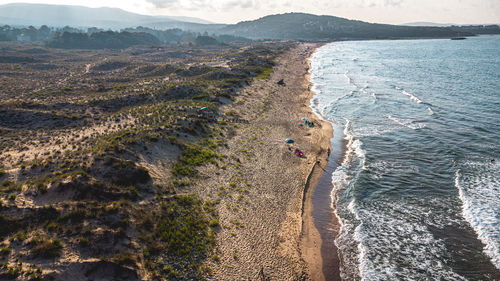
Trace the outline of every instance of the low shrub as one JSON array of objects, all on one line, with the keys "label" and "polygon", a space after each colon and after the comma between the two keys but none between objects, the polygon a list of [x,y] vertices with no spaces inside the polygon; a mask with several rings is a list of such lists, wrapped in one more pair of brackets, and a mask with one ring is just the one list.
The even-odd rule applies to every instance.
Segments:
[{"label": "low shrub", "polygon": [[209,162],[214,163],[217,156],[217,154],[209,148],[206,148],[200,145],[196,144],[185,144],[183,147],[183,154],[179,158],[178,162],[173,165],[172,174],[177,177],[188,176],[188,177],[196,175],[195,167]]},{"label": "low shrub", "polygon": [[158,222],[155,227],[155,235],[164,246],[167,252],[182,257],[190,257],[203,258],[213,246],[215,242],[214,232],[209,227],[210,224],[208,215],[203,211],[203,201],[193,195],[180,195],[173,198],[162,204]]},{"label": "low shrub", "polygon": [[209,226],[212,227],[218,227],[220,224],[218,219],[212,219],[211,221],[210,219]]},{"label": "low shrub", "polygon": [[37,257],[48,258],[54,258],[59,257],[63,248],[63,245],[59,238],[51,239],[44,238],[44,239],[32,241],[35,245],[32,250],[33,255]]},{"label": "low shrub", "polygon": [[10,254],[11,253],[11,249],[7,246],[0,249],[0,255],[5,256]]},{"label": "low shrub", "polygon": [[79,245],[83,247],[87,247],[89,244],[89,240],[85,237],[80,237],[76,240],[78,240]]},{"label": "low shrub", "polygon": [[113,257],[113,261],[114,261],[119,264],[124,265],[135,265],[137,261],[136,262],[136,257],[131,254],[132,253],[127,252],[125,253],[118,253]]},{"label": "low shrub", "polygon": [[265,68],[261,70],[260,74],[255,77],[257,79],[269,79],[272,72],[273,72],[273,68],[271,67],[267,67],[269,68]]}]

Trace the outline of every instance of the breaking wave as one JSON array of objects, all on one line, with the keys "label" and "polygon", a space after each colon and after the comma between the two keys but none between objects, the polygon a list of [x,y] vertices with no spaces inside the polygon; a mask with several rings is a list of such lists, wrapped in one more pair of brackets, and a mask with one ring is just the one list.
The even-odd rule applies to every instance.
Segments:
[{"label": "breaking wave", "polygon": [[400,92],[405,95],[410,97],[410,101],[411,100],[419,104],[423,103],[422,102],[419,98],[410,93],[407,92],[403,90]]},{"label": "breaking wave", "polygon": [[500,165],[494,163],[468,162],[461,168],[456,171],[455,180],[455,185],[459,192],[459,196],[462,202],[462,208],[463,216],[476,232],[479,238],[485,245],[484,251],[490,258],[493,264],[500,270],[500,169]]},{"label": "breaking wave", "polygon": [[425,124],[416,122],[410,119],[408,119],[396,118],[390,115],[388,115],[387,118],[395,123],[410,129],[416,130],[425,127]]}]

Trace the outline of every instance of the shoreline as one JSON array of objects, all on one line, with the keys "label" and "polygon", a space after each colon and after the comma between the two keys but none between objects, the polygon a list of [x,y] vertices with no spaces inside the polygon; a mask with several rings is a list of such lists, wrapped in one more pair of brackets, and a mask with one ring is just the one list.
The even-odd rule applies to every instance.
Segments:
[{"label": "shoreline", "polygon": [[[338,251],[334,243],[325,244],[326,241],[322,239],[321,234],[315,223],[315,219],[312,214],[315,206],[312,200],[319,183],[324,177],[331,178],[331,171],[327,171],[331,164],[330,161],[334,161],[333,156],[333,152],[328,158],[325,153],[317,156],[320,157],[311,169],[306,179],[302,201],[302,227],[300,243],[301,254],[306,264],[309,276],[313,280],[340,280],[340,269],[339,264]],[[311,99],[317,94],[311,90],[312,84],[309,71],[308,71],[304,78],[308,86],[309,95],[306,104],[309,111],[314,117],[314,121],[319,122],[322,126],[323,134],[329,137],[318,142],[319,147],[328,146],[332,151],[338,147],[332,147],[331,142],[336,134],[331,123],[322,119],[315,113],[311,107]],[[306,57],[308,69],[310,69],[310,58],[314,52],[325,44],[320,44]],[[338,220],[333,218],[334,227],[338,231],[340,227]],[[333,216],[333,210],[329,209],[325,211]],[[323,252],[325,248],[329,250],[328,253]],[[326,256],[329,260],[324,260]]]},{"label": "shoreline", "polygon": [[[240,161],[237,166],[227,166],[222,170],[210,165],[199,169],[200,175],[205,178],[203,185],[197,185],[197,192],[203,197],[210,198],[211,194],[219,192],[219,187],[237,181],[247,186],[249,192],[239,202],[228,196],[223,197],[218,207],[219,217],[222,226],[217,233],[217,260],[206,262],[212,269],[211,280],[239,280],[243,279],[260,280],[323,280],[322,243],[320,234],[316,229],[311,214],[311,195],[327,164],[327,152],[333,133],[333,128],[331,123],[321,119],[309,105],[314,94],[309,79],[309,56],[322,44],[306,43],[299,43],[278,57],[277,62],[269,79],[254,80],[252,84],[242,90],[236,101],[221,110],[238,112],[248,123],[232,125],[226,147],[222,153]],[[299,125],[304,117],[315,123],[314,127]],[[304,152],[305,157],[297,157],[293,152],[297,148]],[[288,144],[283,141],[287,138],[293,138],[296,142]],[[286,85],[278,84],[283,79]]]},{"label": "shoreline", "polygon": [[[222,153],[240,161],[237,166],[227,166],[222,170],[210,165],[199,169],[200,176],[205,177],[203,185],[197,185],[197,192],[203,197],[210,198],[211,194],[219,192],[219,187],[237,181],[247,186],[249,192],[239,202],[226,195],[218,205],[219,218],[222,226],[217,233],[217,260],[206,262],[212,269],[211,280],[239,280],[243,279],[260,280],[317,280],[316,276],[322,272],[321,264],[321,240],[318,232],[314,233],[315,228],[312,220],[304,224],[303,217],[310,213],[307,199],[322,171],[318,166],[325,167],[327,163],[326,155],[333,133],[331,124],[321,119],[314,113],[309,105],[313,93],[310,88],[308,59],[313,51],[322,44],[299,43],[276,58],[277,62],[269,79],[254,80],[251,85],[242,89],[236,101],[220,110],[238,112],[248,123],[231,125],[230,136],[227,140],[227,146]],[[304,237],[311,237],[310,241],[314,246],[305,254],[302,241]],[[306,126],[302,120],[304,117],[315,123],[314,127]],[[304,152],[305,157],[297,157],[293,152],[297,148]],[[312,268],[308,257],[313,257],[317,266]],[[296,140],[292,145],[284,142],[287,137]],[[283,78],[285,85],[278,84]]]}]

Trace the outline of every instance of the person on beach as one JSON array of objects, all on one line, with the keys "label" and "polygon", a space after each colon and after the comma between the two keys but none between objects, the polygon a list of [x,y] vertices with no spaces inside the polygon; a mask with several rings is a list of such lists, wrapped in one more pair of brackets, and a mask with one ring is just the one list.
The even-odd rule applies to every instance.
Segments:
[{"label": "person on beach", "polygon": [[330,157],[330,153],[331,153],[330,147],[328,147],[327,150],[327,156]]}]

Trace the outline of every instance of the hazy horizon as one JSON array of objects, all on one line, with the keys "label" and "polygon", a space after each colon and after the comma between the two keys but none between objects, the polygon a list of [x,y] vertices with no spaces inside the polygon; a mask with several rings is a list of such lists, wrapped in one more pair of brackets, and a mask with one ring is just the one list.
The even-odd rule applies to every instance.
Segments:
[{"label": "hazy horizon", "polygon": [[30,3],[85,6],[94,8],[101,7],[119,8],[134,13],[157,16],[175,16],[196,17],[216,23],[234,23],[256,19],[267,15],[291,12],[301,12],[322,15],[329,15],[370,22],[394,24],[400,24],[416,22],[450,23],[457,24],[500,24],[500,1],[490,0],[475,1],[471,0],[444,0],[439,2],[428,0],[336,0],[332,1],[324,0],[314,0],[306,3],[296,0],[279,0],[271,3],[260,0],[245,0],[241,1],[231,0],[133,0],[126,1],[110,0],[97,1],[93,0],[88,1],[76,0],[58,0],[42,1],[34,0],[16,1],[0,0],[0,5],[15,3]]}]

